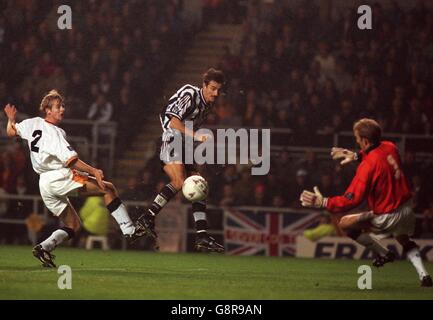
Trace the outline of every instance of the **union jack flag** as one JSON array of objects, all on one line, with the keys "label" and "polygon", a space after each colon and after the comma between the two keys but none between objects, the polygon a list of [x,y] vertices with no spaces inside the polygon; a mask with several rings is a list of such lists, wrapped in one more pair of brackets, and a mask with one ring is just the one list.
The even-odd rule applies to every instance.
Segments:
[{"label": "union jack flag", "polygon": [[242,210],[226,209],[224,213],[224,230],[226,253],[233,255],[256,255],[279,256],[295,256],[296,252],[296,236],[303,232],[307,228],[317,225],[320,218],[320,212],[304,213],[295,213],[262,211]]}]

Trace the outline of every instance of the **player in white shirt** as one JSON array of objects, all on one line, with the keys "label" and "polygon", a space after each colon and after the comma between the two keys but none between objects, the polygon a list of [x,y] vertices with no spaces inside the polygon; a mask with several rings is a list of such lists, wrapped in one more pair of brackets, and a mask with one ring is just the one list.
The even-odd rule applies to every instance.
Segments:
[{"label": "player in white shirt", "polygon": [[66,240],[71,239],[81,226],[81,222],[77,213],[68,200],[68,196],[75,194],[81,196],[103,196],[106,206],[119,225],[122,232],[128,240],[133,241],[144,234],[143,230],[133,224],[124,206],[118,196],[116,189],[112,183],[103,180],[104,176],[102,170],[93,167],[80,160],[77,154],[67,141],[65,131],[58,127],[64,116],[65,108],[62,97],[57,91],[52,90],[43,98],[39,108],[41,113],[45,114],[45,118],[38,117],[27,119],[19,123],[15,122],[17,110],[13,105],[7,104],[4,109],[8,119],[7,128],[7,135],[11,137],[18,136],[28,141],[31,161],[34,171],[39,174],[39,185],[41,196],[47,208],[63,222],[63,227],[53,232],[51,236],[33,248],[33,254],[47,267],[56,267],[53,261],[54,257],[51,253],[59,244]]}]

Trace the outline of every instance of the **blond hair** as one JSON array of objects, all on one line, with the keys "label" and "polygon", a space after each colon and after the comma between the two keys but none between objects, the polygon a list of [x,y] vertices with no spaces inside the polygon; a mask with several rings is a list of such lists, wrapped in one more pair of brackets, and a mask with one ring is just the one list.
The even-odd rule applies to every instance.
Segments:
[{"label": "blond hair", "polygon": [[52,90],[44,96],[40,104],[39,110],[41,111],[39,112],[43,112],[47,109],[51,109],[52,105],[52,104],[55,100],[59,100],[60,104],[63,104],[64,99],[59,93],[57,90],[54,89]]},{"label": "blond hair", "polygon": [[353,131],[358,133],[361,138],[366,138],[373,144],[378,144],[381,140],[382,131],[380,126],[377,121],[373,120],[374,119],[363,118],[354,123],[353,127]]}]

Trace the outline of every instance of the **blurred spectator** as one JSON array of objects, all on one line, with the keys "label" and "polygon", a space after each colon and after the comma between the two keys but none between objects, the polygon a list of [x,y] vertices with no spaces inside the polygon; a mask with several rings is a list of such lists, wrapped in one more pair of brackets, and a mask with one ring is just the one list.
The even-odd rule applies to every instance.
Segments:
[{"label": "blurred spectator", "polygon": [[[316,173],[321,172],[321,167],[320,162],[317,158],[317,156],[315,152],[309,149],[307,149],[304,154],[304,156],[300,159],[298,163],[296,164],[297,168],[303,169],[305,172],[310,173]],[[318,179],[311,181],[313,183],[318,183]]]},{"label": "blurred spectator", "polygon": [[135,177],[130,177],[128,180],[126,190],[124,190],[120,196],[121,199],[136,201],[143,201],[146,199],[142,199],[140,193],[138,189],[138,185],[137,178]]},{"label": "blurred spectator", "polygon": [[271,205],[276,208],[281,208],[286,206],[285,196],[284,198],[281,194],[277,194],[272,197],[272,203]]},{"label": "blurred spectator", "polygon": [[107,100],[104,94],[100,93],[97,97],[97,100],[93,102],[91,106],[87,115],[87,119],[96,121],[101,122],[109,122],[113,113],[113,107],[111,103],[107,101]]},{"label": "blurred spectator", "polygon": [[254,189],[253,180],[251,176],[250,169],[246,169],[242,171],[240,175],[240,179],[233,183],[233,190],[235,197],[235,201],[237,204],[244,205],[248,204],[251,196],[251,194],[253,194]]},{"label": "blurred spectator", "polygon": [[14,193],[16,186],[17,176],[18,178],[17,168],[13,158],[13,155],[9,152],[5,152],[1,154],[0,163],[0,187],[4,189],[8,193]]},{"label": "blurred spectator", "polygon": [[[92,120],[101,124],[107,123],[111,120],[113,113],[113,106],[106,98],[104,94],[100,93],[97,97],[97,100],[94,102],[92,104],[87,115],[87,120]],[[115,129],[112,127],[103,125],[98,128],[99,136],[99,143],[108,143],[115,132]],[[102,161],[102,159],[99,160]]]},{"label": "blurred spectator", "polygon": [[432,200],[429,204],[428,208],[426,208],[423,212],[423,213],[421,221],[421,235],[419,235],[423,238],[433,238],[433,202]]},{"label": "blurred spectator", "polygon": [[299,208],[301,208],[301,203],[300,205],[299,197],[303,190],[308,190],[310,187],[310,185],[308,177],[308,172],[304,169],[299,169],[296,173],[295,180],[290,186],[289,193],[287,197],[288,198],[288,202],[290,207]]},{"label": "blurred spectator", "polygon": [[334,226],[331,221],[331,218],[329,214],[322,214],[320,218],[319,225],[314,228],[305,230],[303,234],[305,237],[312,241],[316,241],[319,240],[324,237],[328,236],[332,236],[336,234],[336,231]]},{"label": "blurred spectator", "polygon": [[40,59],[38,64],[39,76],[43,78],[47,78],[53,75],[56,69],[57,68],[58,68],[57,64],[53,61],[52,56],[50,52],[45,52]]},{"label": "blurred spectator", "polygon": [[421,176],[417,175],[413,175],[410,181],[411,190],[413,195],[413,203],[415,212],[418,212],[423,210],[427,205],[427,200],[426,198],[427,194],[427,190],[425,190],[425,183],[423,183]]},{"label": "blurred spectator", "polygon": [[226,98],[225,100],[223,95],[217,102],[216,105],[216,112],[218,116],[219,120],[219,124],[223,126],[236,127],[241,126],[242,122],[242,118],[240,117],[238,113],[235,113],[235,108],[227,100]]},{"label": "blurred spectator", "polygon": [[110,221],[110,215],[108,210],[104,204],[102,197],[88,197],[79,212],[80,217],[82,221],[83,229],[83,235],[105,235],[108,233]]},{"label": "blurred spectator", "polygon": [[4,216],[7,212],[8,207],[7,203],[7,199],[2,198],[7,194],[3,188],[1,186],[0,188],[0,218],[4,217]]},{"label": "blurred spectator", "polygon": [[410,102],[410,108],[409,113],[405,115],[404,131],[408,133],[419,134],[428,134],[430,130],[430,126],[427,116],[423,113],[421,109],[419,100],[413,97]]},{"label": "blurred spectator", "polygon": [[234,206],[236,203],[236,198],[235,194],[233,190],[233,186],[230,184],[226,184],[228,185],[224,185],[223,190],[222,196],[219,202],[219,206],[223,207],[227,207]]},{"label": "blurred spectator", "polygon": [[319,189],[322,193],[323,194],[327,196],[332,196],[338,194],[337,190],[334,185],[332,175],[329,173],[324,173],[320,175],[320,178]]},{"label": "blurred spectator", "polygon": [[308,127],[307,123],[307,119],[305,115],[299,115],[296,119],[296,121],[293,126],[293,133],[292,137],[293,141],[293,144],[297,146],[311,146],[313,141],[312,139],[312,135],[310,134],[310,130]]},{"label": "blurred spectator", "polygon": [[223,173],[217,181],[218,185],[216,187],[217,193],[222,194],[223,189],[225,185],[230,184],[234,184],[238,179],[238,175],[236,171],[236,167],[233,165],[226,165],[224,169]]},{"label": "blurred spectator", "polygon": [[150,199],[154,196],[154,193],[152,181],[153,176],[154,176],[150,170],[144,170],[140,175],[138,179],[136,188],[140,196],[139,200],[144,201],[149,201],[154,199]]},{"label": "blurred spectator", "polygon": [[334,79],[335,78],[336,68],[336,64],[335,59],[332,53],[330,53],[329,47],[328,43],[324,42],[319,42],[318,47],[318,52],[316,56],[314,57],[313,62],[317,62],[320,66],[321,74],[322,74],[324,78],[330,78]]},{"label": "blurred spectator", "polygon": [[[33,202],[30,200],[10,200],[8,204],[8,213],[9,217],[16,219],[24,219],[30,214],[33,209]],[[13,191],[13,194],[18,195],[30,195],[25,178],[23,175],[18,176],[16,181],[16,185]]]},{"label": "blurred spectator", "polygon": [[415,153],[409,150],[406,150],[405,154],[404,154],[402,163],[403,169],[403,171],[408,180],[411,185],[412,182],[412,178],[420,173],[420,168],[415,161]]},{"label": "blurred spectator", "polygon": [[266,189],[264,184],[257,184],[254,189],[253,198],[250,202],[249,205],[256,206],[268,206],[269,204],[269,202],[267,200],[266,193]]}]

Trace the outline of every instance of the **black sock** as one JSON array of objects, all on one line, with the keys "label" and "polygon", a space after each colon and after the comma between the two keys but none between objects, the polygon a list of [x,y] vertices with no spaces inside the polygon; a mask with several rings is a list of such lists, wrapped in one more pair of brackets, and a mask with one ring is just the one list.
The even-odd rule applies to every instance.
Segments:
[{"label": "black sock", "polygon": [[63,226],[65,227],[63,227],[59,229],[65,231],[68,235],[68,240],[74,238],[75,234],[75,231],[72,229],[68,227]]},{"label": "black sock", "polygon": [[108,209],[110,213],[112,213],[119,208],[119,207],[122,203],[122,200],[121,202],[120,198],[117,197],[111,201],[107,206],[107,210]]},{"label": "black sock", "polygon": [[149,212],[152,216],[156,216],[165,205],[177,194],[178,190],[177,190],[170,184],[166,184],[168,185],[165,185],[157,196],[148,210]]},{"label": "black sock", "polygon": [[405,255],[411,250],[415,248],[417,248],[417,244],[414,241],[410,240],[403,246],[403,254]]},{"label": "black sock", "polygon": [[199,237],[203,237],[207,236],[207,231],[208,227],[206,217],[206,204],[203,202],[194,202],[192,205],[193,213],[197,235]]}]

